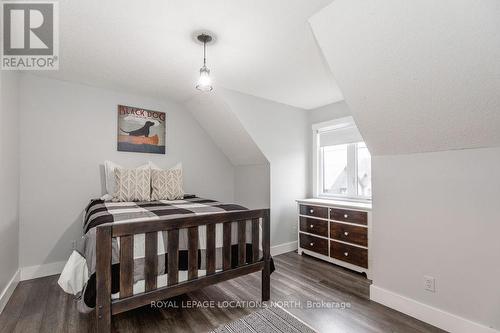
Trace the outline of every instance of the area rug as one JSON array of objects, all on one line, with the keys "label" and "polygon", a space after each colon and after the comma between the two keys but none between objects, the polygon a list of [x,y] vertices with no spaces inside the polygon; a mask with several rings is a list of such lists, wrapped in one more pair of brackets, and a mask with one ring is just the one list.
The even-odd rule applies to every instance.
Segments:
[{"label": "area rug", "polygon": [[265,332],[274,333],[316,333],[316,331],[290,313],[279,307],[267,307],[252,313],[244,317],[223,326],[222,326],[210,333],[252,333],[256,332],[261,333]]}]

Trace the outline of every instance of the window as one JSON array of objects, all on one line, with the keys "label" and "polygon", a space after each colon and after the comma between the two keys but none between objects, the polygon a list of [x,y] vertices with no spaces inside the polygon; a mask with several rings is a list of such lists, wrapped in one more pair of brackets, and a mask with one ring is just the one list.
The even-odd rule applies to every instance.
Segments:
[{"label": "window", "polygon": [[347,117],[336,120],[319,124],[313,126],[314,158],[314,188],[315,196],[322,197],[328,197],[340,199],[371,200],[371,157],[367,147],[364,142],[355,125],[352,117]]}]

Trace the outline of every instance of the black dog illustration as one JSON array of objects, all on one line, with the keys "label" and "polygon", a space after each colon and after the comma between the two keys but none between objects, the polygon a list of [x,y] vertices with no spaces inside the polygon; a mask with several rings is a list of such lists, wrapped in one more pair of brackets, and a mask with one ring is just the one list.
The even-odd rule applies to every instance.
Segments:
[{"label": "black dog illustration", "polygon": [[120,128],[120,130],[124,132],[129,134],[129,136],[142,136],[149,137],[150,131],[150,127],[154,126],[155,124],[154,122],[148,121],[144,124],[144,126],[136,130],[130,131],[126,131]]}]

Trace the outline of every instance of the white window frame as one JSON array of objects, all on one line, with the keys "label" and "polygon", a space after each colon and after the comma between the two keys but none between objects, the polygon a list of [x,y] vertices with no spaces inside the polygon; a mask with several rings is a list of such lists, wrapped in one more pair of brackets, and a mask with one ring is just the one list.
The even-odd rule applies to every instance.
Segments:
[{"label": "white window frame", "polygon": [[347,169],[350,174],[355,173],[355,177],[347,175],[348,181],[352,183],[348,185],[348,191],[347,195],[329,194],[322,193],[323,175],[323,167],[320,163],[322,160],[322,151],[320,145],[318,132],[321,130],[325,130],[339,128],[344,128],[350,126],[355,125],[353,118],[349,116],[319,123],[312,125],[312,137],[313,166],[312,173],[313,193],[314,197],[328,199],[361,202],[371,202],[371,197],[359,196],[352,190],[357,191],[358,184],[356,176],[358,172],[357,159],[357,154],[356,143],[348,144],[348,151],[347,153],[348,163],[355,166]]}]

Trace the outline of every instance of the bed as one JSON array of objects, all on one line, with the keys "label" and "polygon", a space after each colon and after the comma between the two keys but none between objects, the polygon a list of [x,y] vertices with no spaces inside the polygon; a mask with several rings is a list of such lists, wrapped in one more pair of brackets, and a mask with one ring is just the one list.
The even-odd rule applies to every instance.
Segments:
[{"label": "bed", "polygon": [[187,196],[180,200],[133,202],[108,202],[101,200],[92,200],[85,210],[83,227],[84,235],[78,242],[59,279],[59,285],[67,292],[76,295],[78,299],[78,309],[82,312],[96,311],[98,332],[110,332],[113,315],[194,290],[247,274],[262,271],[262,300],[267,301],[270,296],[270,274],[273,269],[270,254],[270,226],[268,209],[250,210],[236,204],[226,204],[193,196]]}]

